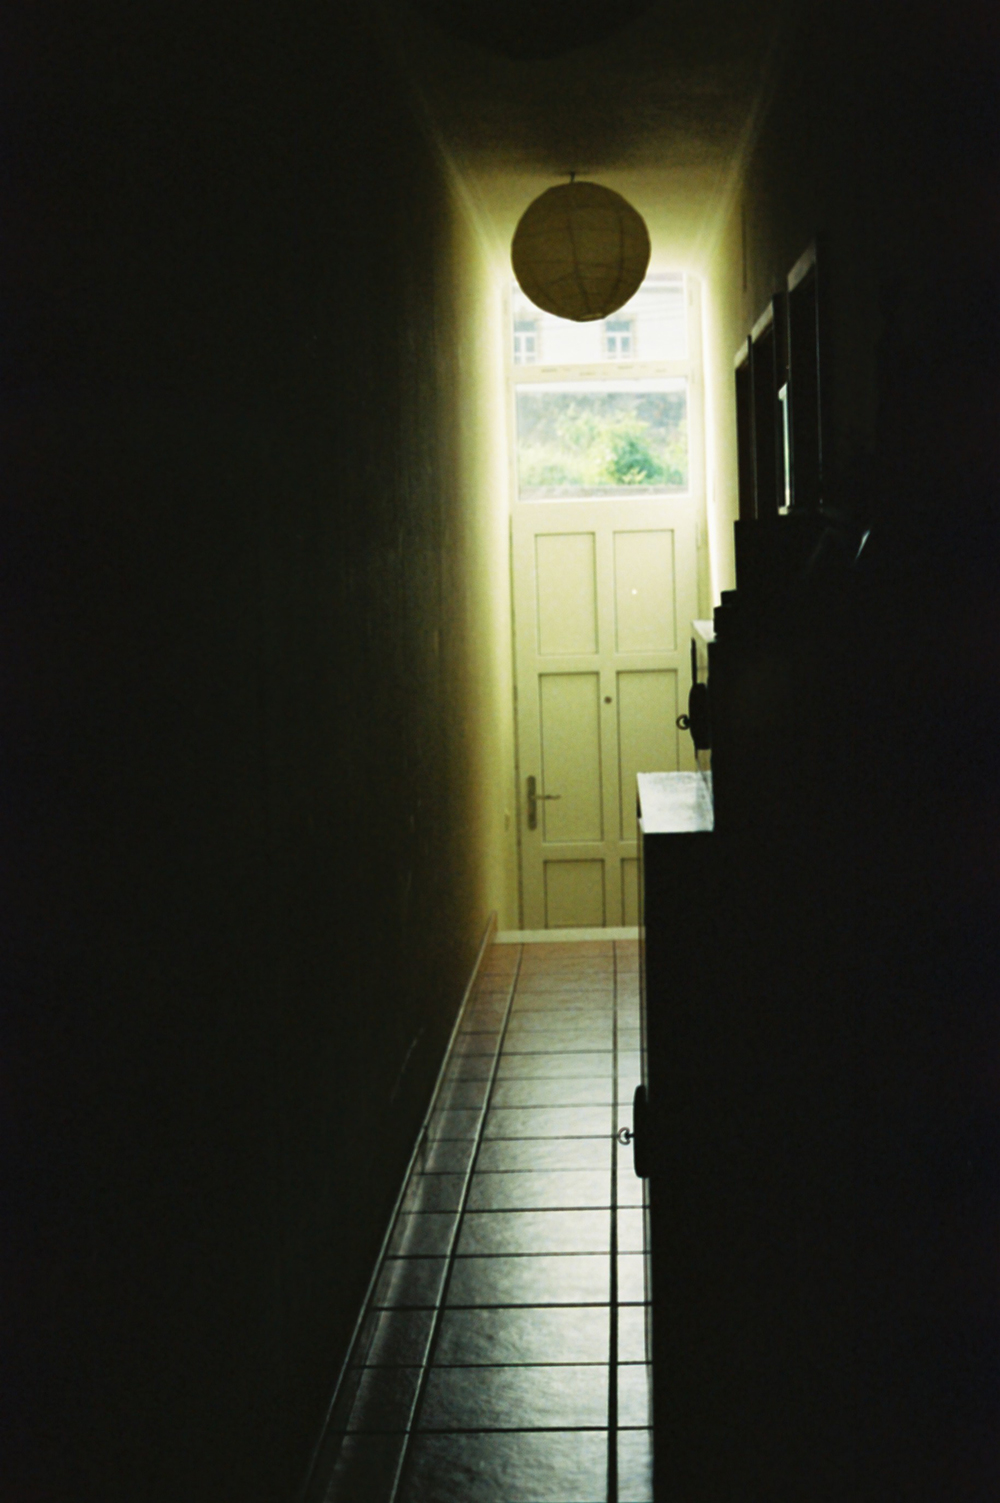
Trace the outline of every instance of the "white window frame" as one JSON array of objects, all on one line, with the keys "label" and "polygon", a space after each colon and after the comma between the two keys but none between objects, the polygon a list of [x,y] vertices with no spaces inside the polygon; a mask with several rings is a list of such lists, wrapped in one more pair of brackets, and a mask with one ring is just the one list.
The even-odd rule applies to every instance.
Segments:
[{"label": "white window frame", "polygon": [[[675,500],[687,496],[698,506],[700,518],[704,516],[706,490],[704,385],[702,346],[701,291],[699,280],[690,274],[684,274],[687,333],[687,354],[683,359],[668,361],[608,360],[578,364],[515,363],[512,338],[507,340],[506,383],[509,440],[508,449],[510,507],[519,502],[517,460],[516,387],[527,383],[588,382],[608,385],[620,380],[683,378],[687,382],[688,483],[686,491],[643,491],[649,499]],[[505,289],[505,326],[513,332],[510,284]]]}]

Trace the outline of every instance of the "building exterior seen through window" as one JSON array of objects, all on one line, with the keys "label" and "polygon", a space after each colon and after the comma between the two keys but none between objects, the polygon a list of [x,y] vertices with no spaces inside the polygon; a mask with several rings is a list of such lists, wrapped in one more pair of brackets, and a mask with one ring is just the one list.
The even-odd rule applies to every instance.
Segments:
[{"label": "building exterior seen through window", "polygon": [[536,321],[528,319],[517,319],[514,324],[513,341],[513,358],[515,364],[530,364],[535,363],[537,356],[538,338]]},{"label": "building exterior seen through window", "polygon": [[613,360],[630,359],[632,354],[632,321],[615,316],[604,321],[606,358]]},{"label": "building exterior seen through window", "polygon": [[511,292],[513,389],[516,447],[517,494],[522,501],[629,498],[686,493],[689,484],[687,295],[684,274],[651,275],[627,305],[606,319],[580,324],[537,311],[515,284]]},{"label": "building exterior seen through window", "polygon": [[684,361],[688,354],[687,308],[683,273],[651,275],[629,302],[606,319],[580,324],[538,310],[513,282],[511,300],[514,363],[568,366],[610,361],[629,360],[643,363]]}]

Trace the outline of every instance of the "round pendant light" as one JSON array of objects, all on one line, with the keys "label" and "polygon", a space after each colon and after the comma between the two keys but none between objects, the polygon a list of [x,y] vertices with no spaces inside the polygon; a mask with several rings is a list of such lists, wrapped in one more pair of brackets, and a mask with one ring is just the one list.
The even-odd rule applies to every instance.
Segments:
[{"label": "round pendant light", "polygon": [[649,236],[643,217],[617,192],[594,183],[573,181],[549,189],[531,203],[518,223],[512,242],[512,269],[523,292],[541,310],[579,323],[605,318],[629,301],[645,278],[651,252]]}]

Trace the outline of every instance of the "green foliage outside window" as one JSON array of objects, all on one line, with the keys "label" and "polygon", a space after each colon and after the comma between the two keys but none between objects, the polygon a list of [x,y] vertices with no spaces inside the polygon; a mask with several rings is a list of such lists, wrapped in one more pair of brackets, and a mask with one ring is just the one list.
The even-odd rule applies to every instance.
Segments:
[{"label": "green foliage outside window", "polygon": [[558,393],[519,394],[519,478],[522,491],[542,489],[579,489],[588,491],[623,486],[683,488],[687,481],[687,436],[683,394],[651,393],[622,399],[612,392],[570,397]]}]

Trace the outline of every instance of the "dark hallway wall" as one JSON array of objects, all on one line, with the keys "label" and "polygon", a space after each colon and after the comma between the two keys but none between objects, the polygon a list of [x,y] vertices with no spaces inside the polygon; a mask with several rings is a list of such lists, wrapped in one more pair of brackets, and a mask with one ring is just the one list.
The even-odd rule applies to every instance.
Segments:
[{"label": "dark hallway wall", "polygon": [[[801,9],[717,251],[713,280],[722,302],[715,359],[731,409],[732,358],[806,246],[818,243],[824,416],[824,502],[849,521],[827,532],[823,554],[797,580],[754,706],[762,724],[778,677],[804,677],[788,694],[795,734],[771,745],[771,764],[787,773],[797,818],[800,932],[783,936],[797,960],[785,1012],[763,1018],[754,1040],[786,1093],[785,1133],[773,1161],[787,1153],[786,1226],[768,1230],[784,1279],[769,1350],[801,1364],[795,1412],[803,1473],[831,1477],[828,1496],[989,1500],[1000,1485],[997,1268],[1000,1107],[997,1092],[995,747],[998,727],[996,640],[998,370],[995,189],[998,155],[996,18],[980,4],[870,7],[836,2]],[[771,1432],[773,1474],[795,1469],[778,1425]],[[792,639],[805,622],[812,635],[807,661]],[[722,485],[735,517],[735,466]],[[850,560],[866,528],[871,534],[855,567]]]},{"label": "dark hallway wall", "polygon": [[490,878],[491,605],[476,589],[493,566],[466,450],[476,402],[475,254],[441,171],[354,8],[220,3],[21,7],[11,18],[5,73],[5,257],[2,562],[4,872],[3,969],[10,1269],[4,1503],[97,1499],[104,1503],[281,1503],[299,1487],[421,1111],[495,895]]}]

